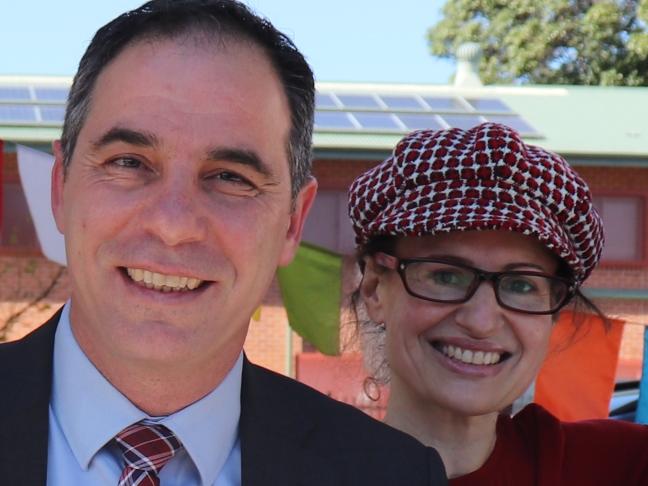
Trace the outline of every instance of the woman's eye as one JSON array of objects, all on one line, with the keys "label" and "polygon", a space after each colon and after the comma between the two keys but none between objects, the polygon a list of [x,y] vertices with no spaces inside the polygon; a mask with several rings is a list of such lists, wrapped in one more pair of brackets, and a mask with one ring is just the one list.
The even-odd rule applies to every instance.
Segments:
[{"label": "woman's eye", "polygon": [[461,275],[456,272],[450,271],[442,271],[441,270],[432,272],[429,278],[436,284],[447,285],[461,285],[462,283]]},{"label": "woman's eye", "polygon": [[504,291],[505,290],[513,293],[526,294],[536,291],[537,287],[531,282],[527,280],[523,279],[514,279],[506,282]]}]

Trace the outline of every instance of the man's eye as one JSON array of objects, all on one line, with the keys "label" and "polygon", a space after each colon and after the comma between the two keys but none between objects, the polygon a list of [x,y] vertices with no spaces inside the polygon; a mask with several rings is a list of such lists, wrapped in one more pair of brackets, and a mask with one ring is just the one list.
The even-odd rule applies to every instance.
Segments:
[{"label": "man's eye", "polygon": [[228,171],[220,171],[209,176],[208,179],[219,181],[241,187],[241,188],[254,189],[257,187],[250,180],[244,177],[237,173]]},{"label": "man's eye", "polygon": [[219,172],[215,177],[221,180],[227,181],[230,182],[243,183],[247,183],[248,181],[244,178],[235,173],[223,171],[224,172]]},{"label": "man's eye", "polygon": [[121,157],[110,160],[110,164],[120,167],[132,169],[136,169],[142,167],[142,162],[136,158],[130,157]]}]

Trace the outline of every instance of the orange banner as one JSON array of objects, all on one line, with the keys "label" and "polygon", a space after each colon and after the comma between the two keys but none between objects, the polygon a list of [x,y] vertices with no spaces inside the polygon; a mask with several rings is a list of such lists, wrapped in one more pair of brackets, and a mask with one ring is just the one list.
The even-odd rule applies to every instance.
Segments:
[{"label": "orange banner", "polygon": [[624,321],[611,320],[611,328],[606,331],[599,317],[592,315],[581,316],[582,324],[578,329],[574,327],[574,315],[570,312],[563,312],[556,323],[551,338],[549,353],[536,380],[534,400],[562,420],[568,421],[607,417],[610,399],[613,392]]}]

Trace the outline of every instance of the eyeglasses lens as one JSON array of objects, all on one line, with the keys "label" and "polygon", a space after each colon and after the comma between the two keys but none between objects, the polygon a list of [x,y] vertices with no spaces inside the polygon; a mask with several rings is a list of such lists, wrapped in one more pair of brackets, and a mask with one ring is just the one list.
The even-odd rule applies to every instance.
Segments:
[{"label": "eyeglasses lens", "polygon": [[[408,262],[405,267],[404,276],[406,286],[413,295],[426,299],[443,302],[455,302],[467,299],[474,290],[480,279],[478,271],[444,262],[429,262]],[[500,304],[524,312],[546,312],[553,311],[563,302],[569,291],[568,284],[561,280],[549,277],[515,272],[498,274],[494,279],[496,283],[495,288]]]},{"label": "eyeglasses lens", "polygon": [[567,292],[567,285],[561,281],[545,277],[533,275],[511,274],[504,274],[499,280],[497,288],[500,301],[504,304],[512,308],[523,311],[536,312],[544,312],[552,310],[561,304]]}]

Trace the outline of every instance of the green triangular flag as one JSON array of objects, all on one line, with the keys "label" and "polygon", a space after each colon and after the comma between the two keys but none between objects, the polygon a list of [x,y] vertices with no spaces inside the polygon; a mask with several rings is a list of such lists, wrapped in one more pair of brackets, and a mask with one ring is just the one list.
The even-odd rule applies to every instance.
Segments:
[{"label": "green triangular flag", "polygon": [[324,354],[335,355],[339,353],[339,331],[341,296],[341,278],[342,260],[340,256],[329,251],[307,243],[302,242],[291,265],[278,269],[277,274],[285,308],[286,308],[290,325],[298,334],[311,343]]}]

